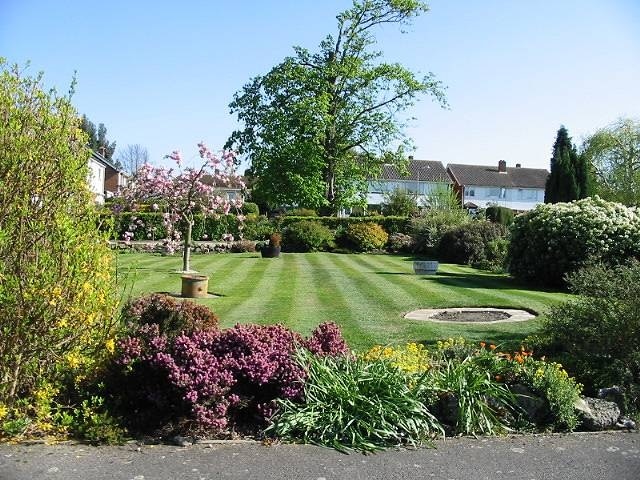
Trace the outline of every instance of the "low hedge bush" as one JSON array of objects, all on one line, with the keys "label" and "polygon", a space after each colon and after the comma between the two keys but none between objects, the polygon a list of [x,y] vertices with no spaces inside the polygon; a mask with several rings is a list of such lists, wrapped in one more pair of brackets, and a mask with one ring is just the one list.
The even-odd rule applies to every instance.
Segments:
[{"label": "low hedge bush", "polygon": [[467,223],[445,232],[440,240],[438,247],[438,257],[441,262],[473,265],[474,266],[483,265],[502,260],[497,257],[500,252],[492,242],[505,238],[507,233],[506,227],[499,224],[481,220]]},{"label": "low hedge bush", "polygon": [[436,256],[438,246],[442,237],[447,231],[471,221],[471,217],[462,209],[430,209],[425,211],[422,215],[411,219],[410,232],[415,241],[415,248],[416,252]]},{"label": "low hedge bush", "polygon": [[353,223],[348,226],[341,237],[344,242],[344,246],[357,251],[364,252],[383,249],[388,241],[388,233],[379,225],[372,222],[363,222],[361,223]]},{"label": "low hedge bush", "polygon": [[334,234],[330,229],[318,222],[310,220],[302,220],[287,225],[283,232],[283,250],[290,252],[310,252],[326,250],[333,247],[334,238]]},{"label": "low hedge bush", "polygon": [[538,334],[529,338],[528,342],[538,351],[560,362],[582,383],[590,394],[595,395],[598,389],[617,385],[622,387],[622,394],[626,410],[637,415],[640,410],[640,354],[638,350],[640,341],[640,262],[633,261],[628,265],[610,268],[601,264],[587,267],[568,276],[569,289],[578,296],[551,309]]}]

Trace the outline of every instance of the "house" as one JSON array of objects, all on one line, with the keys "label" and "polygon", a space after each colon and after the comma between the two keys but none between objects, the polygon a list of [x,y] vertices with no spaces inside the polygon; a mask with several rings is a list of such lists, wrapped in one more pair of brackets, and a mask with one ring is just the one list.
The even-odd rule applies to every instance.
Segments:
[{"label": "house", "polygon": [[96,203],[103,204],[106,198],[112,197],[121,187],[126,186],[128,178],[126,174],[122,171],[109,160],[97,152],[92,152],[88,162],[89,170],[88,180],[90,189],[95,195]]},{"label": "house", "polygon": [[201,183],[212,186],[217,194],[226,198],[231,201],[240,199],[243,200],[246,192],[246,185],[245,187],[246,178],[242,176],[232,177],[228,183],[224,183],[210,175],[202,175]]},{"label": "house", "polygon": [[367,202],[370,208],[378,206],[384,203],[385,195],[397,190],[416,196],[418,204],[426,205],[430,196],[450,187],[452,183],[441,161],[425,160],[418,160],[410,156],[407,168],[407,174],[403,174],[396,166],[389,164],[384,164],[380,178],[373,179],[368,181]]},{"label": "house", "polygon": [[507,167],[506,160],[499,160],[497,167],[459,164],[451,164],[447,165],[447,171],[464,206],[469,209],[482,208],[492,205],[497,205],[506,207],[516,211],[527,211],[544,202],[545,185],[549,172],[545,169],[523,168],[518,164],[514,167]]}]

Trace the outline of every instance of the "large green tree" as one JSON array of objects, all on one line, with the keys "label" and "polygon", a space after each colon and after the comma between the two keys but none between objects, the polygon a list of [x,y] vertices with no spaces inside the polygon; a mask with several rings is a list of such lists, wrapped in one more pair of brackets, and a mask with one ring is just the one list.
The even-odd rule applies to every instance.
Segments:
[{"label": "large green tree", "polygon": [[445,101],[441,85],[430,73],[420,78],[399,64],[381,62],[382,53],[374,49],[376,28],[388,24],[404,25],[429,8],[424,2],[416,0],[354,0],[352,8],[337,15],[337,31],[324,39],[315,53],[300,47],[294,47],[295,55],[287,58],[265,75],[254,78],[235,95],[230,107],[245,127],[233,133],[227,145],[246,155],[257,178],[255,187],[273,205],[292,204],[315,208],[324,207],[333,211],[363,202],[367,179],[378,176],[383,162],[401,164],[412,144],[403,131],[404,123],[400,115],[412,105],[419,95],[430,94],[444,106]]},{"label": "large green tree", "polygon": [[585,140],[582,147],[582,156],[593,165],[597,181],[596,191],[602,197],[608,200],[620,202],[629,205],[640,205],[640,121],[631,119],[621,119],[608,126],[599,130]]},{"label": "large green tree", "polygon": [[545,188],[545,203],[568,202],[590,196],[592,188],[591,171],[586,157],[579,155],[565,127],[561,126],[557,133],[556,140],[553,147],[553,154],[551,159],[550,172]]},{"label": "large green tree", "polygon": [[[90,121],[86,115],[82,115],[81,119],[80,128],[88,135],[88,146],[94,151],[103,155],[107,160],[113,160],[113,155],[116,148],[116,142],[110,142],[107,138],[107,130],[104,124],[100,123],[97,128],[94,123]],[[116,165],[120,166],[119,161]]]}]

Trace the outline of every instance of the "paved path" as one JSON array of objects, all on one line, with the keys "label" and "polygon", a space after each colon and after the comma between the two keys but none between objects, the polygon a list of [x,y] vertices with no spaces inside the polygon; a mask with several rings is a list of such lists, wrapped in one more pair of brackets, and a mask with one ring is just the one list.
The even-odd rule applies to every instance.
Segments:
[{"label": "paved path", "polygon": [[538,480],[551,479],[574,480],[640,480],[640,433],[610,433],[470,439],[460,438],[438,442],[437,449],[393,450],[366,456],[359,454],[344,455],[328,449],[301,445],[218,444],[206,446],[198,445],[188,447],[154,446],[93,447],[84,445],[46,445],[18,446],[0,445],[0,480],[50,479],[55,480],[84,480],[101,479],[128,480],[297,479],[320,480],[349,479],[481,479]]}]

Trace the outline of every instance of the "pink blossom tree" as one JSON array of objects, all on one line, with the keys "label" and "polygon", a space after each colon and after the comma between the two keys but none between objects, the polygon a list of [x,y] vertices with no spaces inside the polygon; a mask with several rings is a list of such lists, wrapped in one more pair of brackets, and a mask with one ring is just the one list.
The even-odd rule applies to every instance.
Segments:
[{"label": "pink blossom tree", "polygon": [[[234,209],[240,222],[244,219],[239,211],[244,201],[240,198],[230,199],[219,191],[220,186],[237,185],[244,189],[244,184],[235,171],[235,154],[230,151],[223,151],[220,156],[215,154],[203,143],[198,143],[199,155],[202,160],[200,168],[182,167],[182,158],[179,151],[175,151],[165,157],[174,160],[178,166],[177,170],[154,166],[146,163],[138,169],[128,186],[121,190],[117,196],[120,201],[116,203],[118,209],[125,208],[135,212],[142,204],[151,205],[152,209],[163,213],[163,223],[167,231],[167,250],[172,253],[182,238],[183,250],[183,273],[192,272],[190,265],[190,255],[192,239],[192,231],[197,215],[216,218],[230,213]],[[128,232],[125,235],[125,241],[133,235]],[[228,241],[229,235],[225,234],[224,239]]]}]

